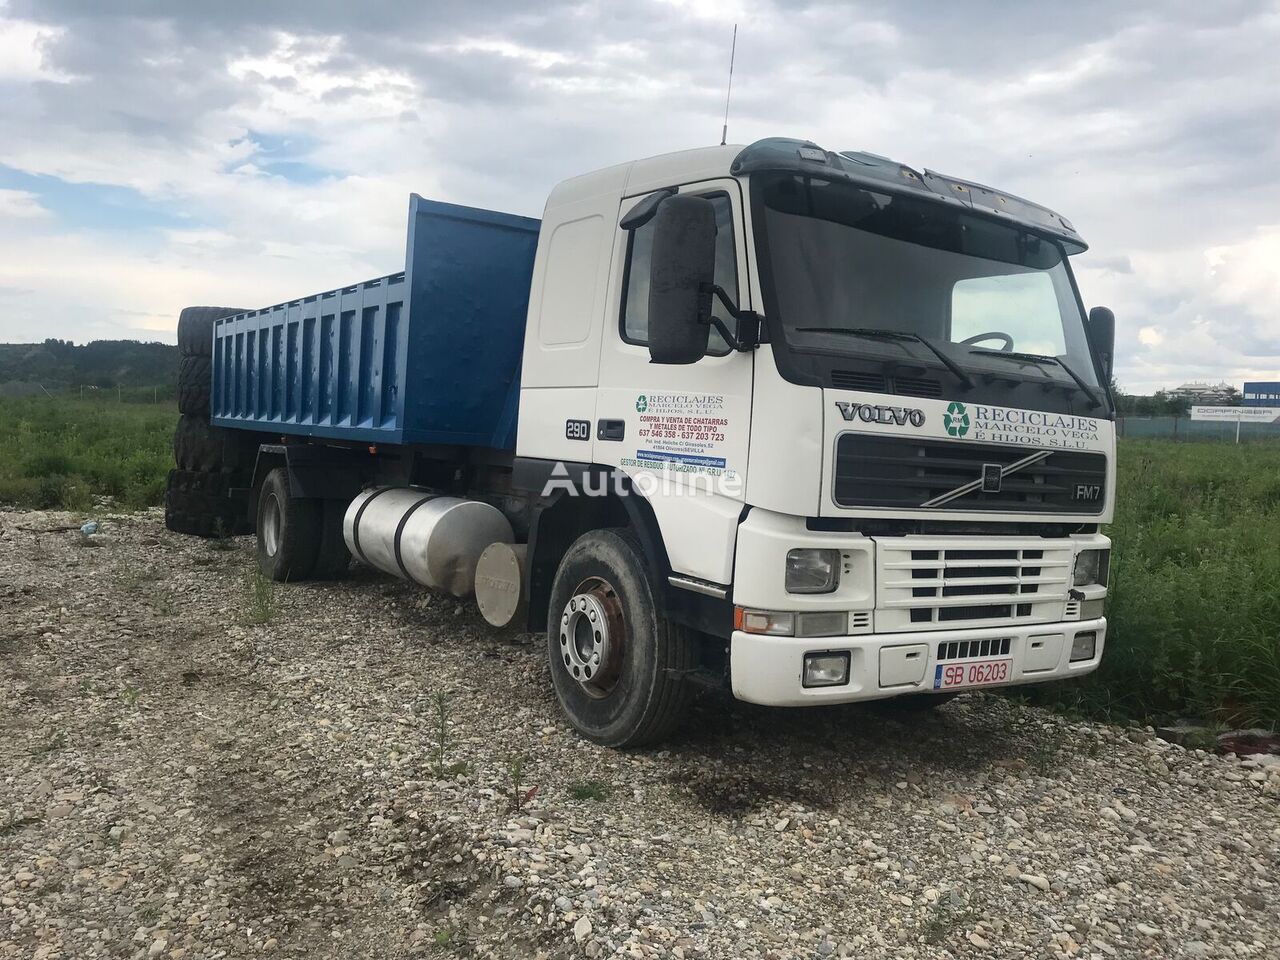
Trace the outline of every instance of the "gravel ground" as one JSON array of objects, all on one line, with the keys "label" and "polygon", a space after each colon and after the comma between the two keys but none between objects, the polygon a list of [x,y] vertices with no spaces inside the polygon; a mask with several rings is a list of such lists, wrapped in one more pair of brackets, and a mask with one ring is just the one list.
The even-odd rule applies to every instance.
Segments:
[{"label": "gravel ground", "polygon": [[155,513],[104,518],[103,535],[86,545],[65,513],[0,513],[0,957],[397,957],[401,956],[767,958],[859,957],[1280,957],[1280,767],[1184,750],[1143,732],[1074,722],[999,698],[970,694],[927,717],[894,718],[873,710],[763,711],[708,694],[683,736],[663,752],[616,753],[579,740],[560,719],[535,639],[491,630],[467,607],[367,572],[339,584],[303,584],[277,589],[270,621],[252,625],[250,540],[217,546],[167,533]]}]

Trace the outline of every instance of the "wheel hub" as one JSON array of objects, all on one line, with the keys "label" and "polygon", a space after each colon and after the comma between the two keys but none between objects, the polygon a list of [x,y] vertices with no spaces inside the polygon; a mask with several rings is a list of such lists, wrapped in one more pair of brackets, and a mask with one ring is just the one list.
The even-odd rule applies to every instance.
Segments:
[{"label": "wheel hub", "polygon": [[592,697],[599,698],[608,694],[617,683],[625,640],[625,632],[619,600],[609,584],[599,580],[590,580],[580,585],[565,607],[561,618],[559,636],[561,658],[567,673]]},{"label": "wheel hub", "polygon": [[278,550],[280,542],[281,510],[278,498],[273,494],[268,497],[265,505],[263,523],[263,544],[268,557],[274,557]]}]

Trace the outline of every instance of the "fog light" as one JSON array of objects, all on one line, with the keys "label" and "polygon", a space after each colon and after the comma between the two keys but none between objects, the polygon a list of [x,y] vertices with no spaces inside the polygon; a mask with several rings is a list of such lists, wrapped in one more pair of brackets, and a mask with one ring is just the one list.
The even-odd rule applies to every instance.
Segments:
[{"label": "fog light", "polygon": [[1096,633],[1092,631],[1078,634],[1073,639],[1070,657],[1070,662],[1086,661],[1094,658],[1096,647]]},{"label": "fog light", "polygon": [[824,652],[805,654],[802,684],[805,688],[815,687],[826,687],[844,685],[848,683],[850,658],[849,652]]}]

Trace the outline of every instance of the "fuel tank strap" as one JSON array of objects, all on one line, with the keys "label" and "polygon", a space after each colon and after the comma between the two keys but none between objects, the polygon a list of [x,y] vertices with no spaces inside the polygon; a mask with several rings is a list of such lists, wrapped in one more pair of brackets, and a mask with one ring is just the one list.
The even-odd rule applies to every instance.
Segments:
[{"label": "fuel tank strap", "polygon": [[385,487],[371,494],[360,506],[352,522],[352,544],[360,560],[370,566],[376,566],[369,561],[360,543],[360,521],[363,514],[371,502],[395,487]]},{"label": "fuel tank strap", "polygon": [[401,540],[403,531],[408,521],[416,510],[437,497],[428,495],[422,498],[409,507],[400,518],[393,540],[393,554],[398,567],[406,580],[413,580],[401,556]]}]

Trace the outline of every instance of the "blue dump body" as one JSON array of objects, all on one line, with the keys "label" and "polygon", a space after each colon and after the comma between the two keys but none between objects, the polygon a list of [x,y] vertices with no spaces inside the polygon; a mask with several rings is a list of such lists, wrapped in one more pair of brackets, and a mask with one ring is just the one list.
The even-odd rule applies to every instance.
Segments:
[{"label": "blue dump body", "polygon": [[405,271],[219,320],[214,329],[211,420],[215,425],[272,433],[389,444],[451,444],[514,449],[523,336],[540,221],[534,219],[426,200],[411,196]]}]

